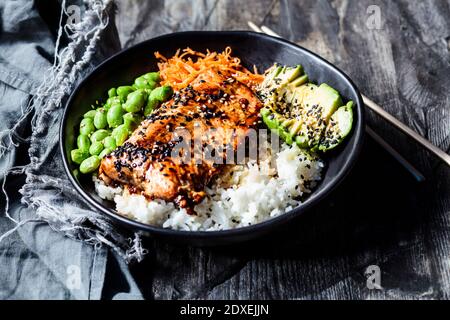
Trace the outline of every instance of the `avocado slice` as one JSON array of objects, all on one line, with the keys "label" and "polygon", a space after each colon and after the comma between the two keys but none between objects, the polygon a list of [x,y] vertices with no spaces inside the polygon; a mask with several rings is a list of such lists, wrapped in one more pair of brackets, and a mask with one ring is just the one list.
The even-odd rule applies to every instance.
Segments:
[{"label": "avocado slice", "polygon": [[315,104],[320,106],[322,108],[321,113],[321,118],[328,122],[331,116],[336,110],[339,107],[343,105],[342,99],[341,98],[339,92],[327,84],[323,83],[317,88],[312,87],[311,93],[306,99],[305,103],[311,106]]},{"label": "avocado slice", "polygon": [[327,151],[337,146],[350,132],[353,118],[352,113],[353,101],[343,107],[343,102],[339,92],[327,84],[316,85],[308,82],[308,78],[300,65],[293,67],[282,67],[275,65],[266,72],[266,77],[260,88],[260,96],[264,102],[265,107],[261,111],[261,115],[266,126],[279,135],[288,144],[296,143],[299,147],[314,150]]},{"label": "avocado slice", "polygon": [[303,67],[300,65],[298,65],[294,67],[284,67],[270,82],[274,82],[276,86],[281,87],[282,87],[290,83],[296,79],[301,75],[303,74]]},{"label": "avocado slice", "polygon": [[266,71],[264,80],[261,86],[263,89],[266,88],[273,87],[274,81],[273,81],[275,77],[277,77],[283,69],[283,67],[279,66],[276,64],[273,65],[273,66]]},{"label": "avocado slice", "polygon": [[280,114],[271,110],[271,109],[266,107],[262,109],[260,113],[262,117],[264,122],[268,128],[282,138],[287,144],[292,145],[295,139],[294,134],[290,133],[282,124],[287,120]]},{"label": "avocado slice", "polygon": [[321,151],[327,151],[332,149],[339,145],[350,132],[352,128],[353,120],[353,101],[349,101],[346,105],[339,108],[335,111],[331,117],[324,134],[320,142],[318,149]]},{"label": "avocado slice", "polygon": [[299,137],[296,141],[299,146],[303,148],[308,147],[314,147],[318,145],[329,121],[331,116],[343,103],[339,93],[333,88],[326,84],[322,84],[319,86],[308,83],[297,88],[294,93],[294,103],[295,115],[299,114],[303,123],[301,129],[296,133]]},{"label": "avocado slice", "polygon": [[[259,93],[260,97],[264,100],[266,105],[271,105],[274,107],[280,102],[284,102],[287,98],[287,94],[293,90],[286,90],[286,87],[289,86],[295,85],[295,81],[299,78],[304,75],[302,66],[298,65],[294,67],[282,67],[275,64],[266,73],[265,79],[260,87]],[[304,77],[301,81],[305,81]]]}]

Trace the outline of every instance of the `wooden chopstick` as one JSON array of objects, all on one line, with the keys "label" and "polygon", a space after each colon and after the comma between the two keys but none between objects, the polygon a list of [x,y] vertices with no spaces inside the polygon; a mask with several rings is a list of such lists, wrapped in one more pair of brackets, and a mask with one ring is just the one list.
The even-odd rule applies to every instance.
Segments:
[{"label": "wooden chopstick", "polygon": [[[450,156],[445,152],[437,147],[414,131],[397,119],[387,112],[380,106],[366,96],[362,95],[363,100],[365,105],[370,109],[386,120],[394,126],[413,139],[435,155],[449,166],[450,166]],[[255,31],[262,32],[275,37],[282,37],[276,33],[272,30],[266,26],[258,27],[253,23],[249,22],[249,26]]]},{"label": "wooden chopstick", "polygon": [[281,38],[281,36],[276,33],[272,30],[265,26],[262,26],[261,28],[261,32],[265,33],[272,36]]},{"label": "wooden chopstick", "polygon": [[413,139],[418,143],[431,152],[437,157],[443,161],[450,167],[450,156],[442,150],[437,147],[407,126],[387,112],[381,107],[377,104],[365,96],[361,95],[366,106],[400,130],[405,134]]},{"label": "wooden chopstick", "polygon": [[414,166],[399,153],[390,145],[375,132],[367,125],[365,129],[367,134],[376,142],[395,159],[419,182],[425,181],[425,178],[421,172],[417,170]]}]

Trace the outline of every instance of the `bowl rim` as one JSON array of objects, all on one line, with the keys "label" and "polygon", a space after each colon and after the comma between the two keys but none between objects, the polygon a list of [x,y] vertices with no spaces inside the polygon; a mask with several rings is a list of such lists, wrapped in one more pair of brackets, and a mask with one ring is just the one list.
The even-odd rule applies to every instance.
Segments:
[{"label": "bowl rim", "polygon": [[[285,39],[247,30],[238,31],[184,31],[171,33],[148,39],[118,52],[105,60],[87,74],[72,92],[64,106],[63,117],[60,126],[59,141],[64,169],[70,181],[77,191],[90,206],[118,222],[151,234],[158,235],[204,239],[210,239],[242,235],[263,230],[270,227],[274,228],[304,214],[310,209],[322,201],[343,182],[354,166],[361,152],[364,139],[364,105],[360,92],[349,76],[337,67],[325,59],[311,51]],[[190,231],[170,229],[139,222],[123,216],[97,202],[82,186],[73,176],[65,150],[65,129],[67,121],[69,108],[81,88],[96,71],[120,55],[130,50],[135,50],[151,41],[197,34],[211,35],[215,34],[230,35],[239,35],[263,38],[286,45],[297,50],[301,50],[307,55],[326,64],[343,78],[348,83],[344,84],[356,93],[356,102],[358,113],[358,121],[353,127],[352,131],[356,141],[350,151],[350,155],[344,163],[343,168],[313,199],[306,201],[295,208],[283,214],[252,225],[232,229],[209,231]]]}]

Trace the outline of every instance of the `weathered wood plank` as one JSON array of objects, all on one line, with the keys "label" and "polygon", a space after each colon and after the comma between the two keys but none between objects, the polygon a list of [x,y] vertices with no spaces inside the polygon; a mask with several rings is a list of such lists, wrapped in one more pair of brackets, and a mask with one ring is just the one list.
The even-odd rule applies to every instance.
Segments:
[{"label": "weathered wood plank", "polygon": [[[292,226],[281,235],[274,235],[262,240],[252,248],[221,248],[211,249],[183,248],[157,242],[151,244],[151,254],[145,262],[135,270],[139,283],[149,297],[157,299],[183,298],[232,299],[421,299],[450,298],[450,171],[404,136],[369,112],[368,121],[373,128],[423,171],[429,180],[419,186],[382,150],[368,140],[359,165],[345,183],[326,203],[311,213],[311,217]],[[182,30],[214,30],[247,29],[247,20],[267,25],[285,37],[315,51],[347,72],[364,93],[378,102],[387,110],[442,148],[449,151],[450,145],[450,21],[450,2],[443,0],[411,1],[352,0],[318,1],[309,0],[219,1],[158,0],[154,1],[119,1],[117,23],[122,44],[126,47],[159,34]],[[383,290],[368,290],[364,271],[371,263],[381,267]],[[367,21],[373,13],[366,11],[373,3],[380,8],[382,26],[378,29],[367,28]]]}]

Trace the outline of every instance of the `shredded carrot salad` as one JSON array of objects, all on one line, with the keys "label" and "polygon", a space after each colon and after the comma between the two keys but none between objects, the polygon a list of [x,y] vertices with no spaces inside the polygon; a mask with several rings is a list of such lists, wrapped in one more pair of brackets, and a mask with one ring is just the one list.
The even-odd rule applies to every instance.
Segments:
[{"label": "shredded carrot salad", "polygon": [[257,73],[256,66],[253,73],[242,66],[239,58],[231,56],[232,50],[228,47],[221,53],[207,51],[206,54],[186,48],[181,51],[177,50],[176,54],[170,58],[166,58],[158,52],[154,53],[156,58],[160,60],[158,64],[163,85],[170,85],[176,91],[186,87],[202,73],[208,70],[219,71],[225,74],[228,74],[238,81],[243,83],[253,89],[262,82],[264,76]]}]

